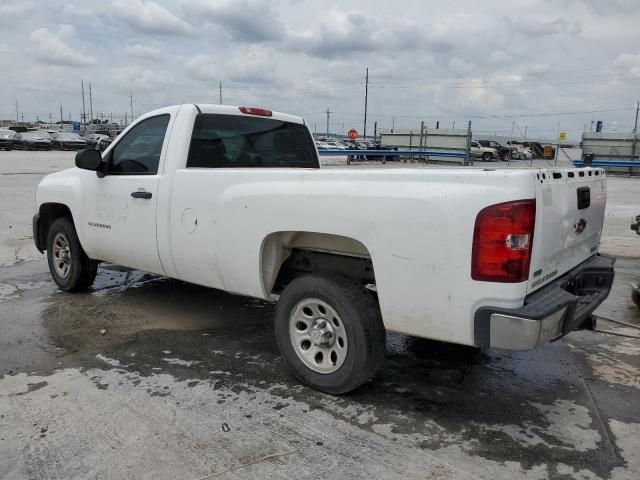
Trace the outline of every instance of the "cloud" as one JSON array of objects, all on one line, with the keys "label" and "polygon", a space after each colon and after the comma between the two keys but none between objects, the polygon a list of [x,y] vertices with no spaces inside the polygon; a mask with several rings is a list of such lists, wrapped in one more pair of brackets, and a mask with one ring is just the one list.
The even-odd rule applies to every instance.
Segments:
[{"label": "cloud", "polygon": [[30,36],[31,41],[34,46],[36,55],[39,59],[46,63],[61,66],[79,67],[93,65],[97,63],[96,59],[71,48],[65,41],[72,37],[74,33],[73,27],[69,25],[60,25],[57,33],[52,33],[46,28],[41,28],[32,32]]},{"label": "cloud", "polygon": [[72,4],[68,4],[63,8],[62,12],[62,16],[66,19],[72,21],[88,23],[95,24],[98,20],[98,16],[92,10],[80,8]]},{"label": "cloud", "polygon": [[640,52],[637,54],[631,54],[625,53],[620,55],[615,59],[613,63],[615,66],[626,67],[630,73],[640,78]]},{"label": "cloud", "polygon": [[118,86],[128,89],[134,88],[141,89],[148,89],[158,83],[159,74],[150,69],[141,67],[137,65],[127,65],[113,70],[112,77]]},{"label": "cloud", "polygon": [[324,58],[331,58],[361,52],[370,52],[382,47],[382,40],[379,34],[379,28],[371,18],[360,12],[348,12],[333,8],[318,21],[313,23],[313,27],[299,33],[291,33],[289,42],[292,48],[302,50],[314,56]]},{"label": "cloud", "polygon": [[186,59],[184,63],[187,72],[190,76],[200,80],[208,81],[221,79],[222,71],[218,63],[212,58],[203,54],[199,54]]},{"label": "cloud", "polygon": [[187,58],[183,64],[190,78],[194,78],[209,83],[221,80],[230,81],[234,83],[255,84],[267,84],[276,82],[276,64],[273,60],[274,53],[267,48],[248,45],[244,45],[236,50],[234,55],[226,57],[222,60],[204,54],[200,54]]},{"label": "cloud", "polygon": [[476,64],[472,61],[466,61],[458,57],[452,57],[449,62],[448,65],[450,71],[456,74],[467,74],[473,72],[476,68]]},{"label": "cloud", "polygon": [[126,23],[132,28],[140,33],[151,34],[180,35],[188,35],[192,33],[193,29],[191,25],[164,7],[152,1],[132,0],[114,0],[112,5],[113,9],[113,15]]},{"label": "cloud", "polygon": [[162,51],[158,48],[152,46],[140,44],[136,44],[132,45],[126,45],[125,50],[129,55],[143,59],[152,60],[159,60],[162,56]]},{"label": "cloud", "polygon": [[312,56],[324,59],[330,59],[374,52],[384,55],[390,52],[408,51],[420,50],[425,52],[429,49],[445,54],[452,49],[451,36],[443,35],[441,29],[431,33],[429,24],[402,16],[381,18],[356,10],[347,11],[337,8],[333,8],[326,12],[306,30],[288,32],[287,43],[290,49],[302,51]]},{"label": "cloud", "polygon": [[284,36],[285,28],[278,18],[272,2],[264,0],[191,0],[183,3],[183,9],[193,22],[211,23],[217,26],[227,33],[233,40],[250,43],[279,40]]},{"label": "cloud", "polygon": [[235,82],[257,84],[267,84],[276,82],[276,64],[273,60],[274,53],[262,47],[250,46],[245,46],[238,50],[238,54],[230,58],[226,64],[224,70],[228,79]]},{"label": "cloud", "polygon": [[510,19],[511,27],[513,30],[525,35],[540,36],[557,35],[555,34],[567,33],[571,35],[577,35],[581,33],[581,26],[579,22],[569,22],[561,18],[556,18],[552,20],[545,20],[528,17],[522,18],[517,18]]},{"label": "cloud", "polygon": [[15,17],[13,18],[21,17],[29,13],[33,9],[34,5],[32,1],[26,1],[22,0],[24,1],[16,2],[4,3],[0,4],[0,19],[7,19],[10,17]]}]

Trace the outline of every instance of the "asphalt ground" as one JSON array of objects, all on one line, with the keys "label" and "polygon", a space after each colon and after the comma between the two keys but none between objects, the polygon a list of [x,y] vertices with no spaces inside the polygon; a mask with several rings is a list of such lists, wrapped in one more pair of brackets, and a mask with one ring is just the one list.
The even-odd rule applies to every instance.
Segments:
[{"label": "asphalt ground", "polygon": [[[640,343],[638,330],[601,320],[597,328],[617,335],[582,331],[531,352],[511,353],[487,351],[388,334],[386,364],[369,383],[349,395],[334,397],[300,386],[286,369],[273,337],[273,304],[232,295],[112,265],[101,266],[93,291],[77,295],[59,292],[49,277],[45,258],[33,248],[31,228],[35,187],[44,174],[73,165],[73,152],[0,152],[0,479],[66,479],[343,478],[451,479],[640,478]],[[640,276],[640,238],[629,230],[629,217],[640,213],[640,179],[609,176],[609,199],[601,251],[618,257],[616,281],[611,295],[596,313],[640,326],[640,310],[631,303],[629,283]]]}]

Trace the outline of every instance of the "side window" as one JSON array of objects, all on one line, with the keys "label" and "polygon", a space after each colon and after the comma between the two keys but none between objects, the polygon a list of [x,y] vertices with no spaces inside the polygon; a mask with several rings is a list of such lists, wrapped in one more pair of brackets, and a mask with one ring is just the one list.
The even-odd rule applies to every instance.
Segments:
[{"label": "side window", "polygon": [[154,117],[144,120],[128,132],[117,144],[111,152],[107,174],[122,174],[153,175],[157,173],[162,147],[170,116],[168,114]]}]

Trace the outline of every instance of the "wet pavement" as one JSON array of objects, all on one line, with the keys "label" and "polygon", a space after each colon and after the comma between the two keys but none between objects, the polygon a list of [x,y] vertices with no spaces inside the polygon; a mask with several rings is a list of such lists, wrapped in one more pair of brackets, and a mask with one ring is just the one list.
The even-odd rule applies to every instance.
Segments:
[{"label": "wet pavement", "polygon": [[[232,295],[112,265],[102,265],[92,292],[72,295],[58,291],[49,276],[46,263],[29,243],[33,190],[42,173],[70,164],[70,153],[15,152],[6,163],[0,155],[0,175],[0,357],[0,479],[143,478],[163,479],[244,478],[413,478],[417,479],[518,478],[639,479],[640,471],[640,343],[638,330],[601,320],[596,328],[619,335],[576,331],[560,341],[531,352],[511,353],[487,351],[388,334],[386,363],[372,381],[349,395],[332,397],[299,385],[285,367],[273,338],[273,304]],[[630,302],[628,282],[640,276],[640,238],[625,230],[626,212],[640,206],[639,180],[610,176],[607,221],[603,250],[618,256],[615,290],[597,314],[640,326],[640,310]]]}]

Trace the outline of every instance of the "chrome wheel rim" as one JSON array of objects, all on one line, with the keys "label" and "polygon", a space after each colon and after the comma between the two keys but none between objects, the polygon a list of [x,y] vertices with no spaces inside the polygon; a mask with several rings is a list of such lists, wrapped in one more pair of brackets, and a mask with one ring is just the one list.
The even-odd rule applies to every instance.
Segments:
[{"label": "chrome wheel rim", "polygon": [[71,264],[69,243],[66,237],[63,233],[59,233],[54,237],[53,244],[53,265],[56,272],[60,277],[65,278],[69,275]]},{"label": "chrome wheel rim", "polygon": [[347,334],[342,321],[336,310],[323,300],[313,298],[309,298],[301,301],[293,308],[290,315],[289,326],[290,341],[299,359],[309,368],[315,372],[323,374],[329,374],[338,370],[343,364],[346,358],[348,350],[348,343]]}]

